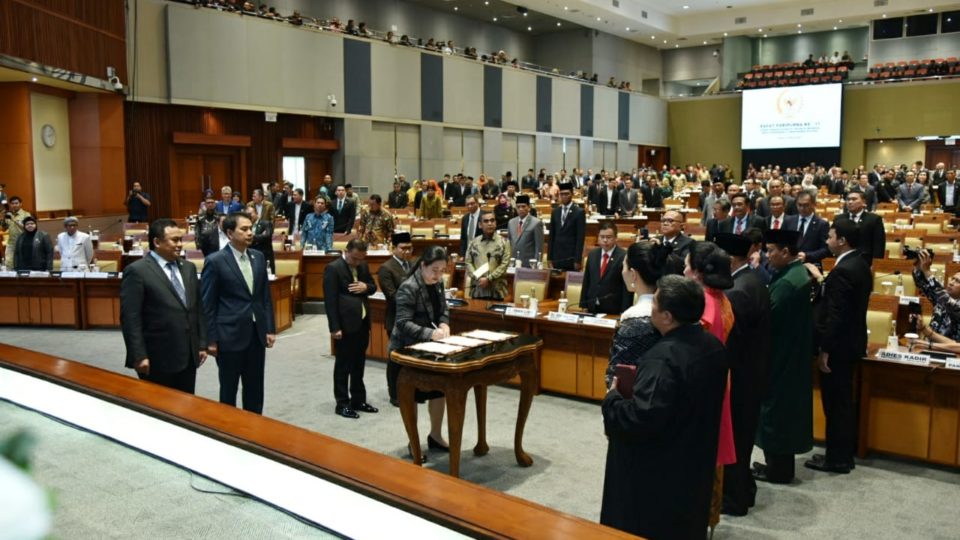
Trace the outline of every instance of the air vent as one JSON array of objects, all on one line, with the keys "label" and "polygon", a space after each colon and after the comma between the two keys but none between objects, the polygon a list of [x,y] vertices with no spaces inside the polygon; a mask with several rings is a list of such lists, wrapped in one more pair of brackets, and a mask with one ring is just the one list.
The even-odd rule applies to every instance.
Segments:
[{"label": "air vent", "polygon": [[803,16],[812,16],[814,13],[814,8],[806,8],[808,9],[803,9],[800,11],[800,15]]},{"label": "air vent", "polygon": [[876,7],[880,7],[887,6],[888,4],[888,0],[874,0],[873,4],[875,8]]},{"label": "air vent", "polygon": [[613,7],[618,8],[620,7],[620,1],[618,0],[612,0],[612,3]]},{"label": "air vent", "polygon": [[647,19],[648,17],[648,13],[645,11],[641,11],[641,16],[643,19]]},{"label": "air vent", "polygon": [[745,17],[738,17],[734,19],[734,24],[744,24],[747,22],[747,18]]}]

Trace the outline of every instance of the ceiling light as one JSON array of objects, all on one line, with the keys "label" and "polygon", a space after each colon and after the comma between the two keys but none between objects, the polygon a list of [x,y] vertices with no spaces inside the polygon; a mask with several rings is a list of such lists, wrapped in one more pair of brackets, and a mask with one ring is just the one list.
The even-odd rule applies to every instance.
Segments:
[{"label": "ceiling light", "polygon": [[561,22],[558,21],[556,24],[557,27],[560,27],[561,26]]},{"label": "ceiling light", "polygon": [[626,31],[630,31],[630,27],[626,27]]},{"label": "ceiling light", "polygon": [[527,12],[523,12],[522,15],[523,17],[527,17],[528,15],[528,13]]},{"label": "ceiling light", "polygon": [[882,18],[886,18],[887,16],[887,14],[882,14]]},{"label": "ceiling light", "polygon": [[485,0],[484,5],[488,6],[489,5],[489,1],[487,0]]},{"label": "ceiling light", "polygon": [[679,48],[679,44],[675,44],[675,48]]},{"label": "ceiling light", "polygon": [[764,31],[762,30],[764,29],[760,28],[759,27],[758,32],[762,33]]},{"label": "ceiling light", "polygon": [[838,20],[839,23],[843,23],[843,20],[841,19]]},{"label": "ceiling light", "polygon": [[764,34],[763,37],[766,38],[767,36],[767,34]]},{"label": "ceiling light", "polygon": [[703,41],[703,44],[706,45],[707,43],[707,41]]},{"label": "ceiling light", "polygon": [[36,82],[39,80],[35,77],[32,77],[31,80],[32,82]]},{"label": "ceiling light", "polygon": [[837,30],[838,28],[839,27],[835,26],[834,25],[833,30]]},{"label": "ceiling light", "polygon": [[651,39],[656,39],[655,36],[656,35],[651,35]]},{"label": "ceiling light", "polygon": [[797,28],[801,28],[802,26],[802,24],[798,23],[797,26]]},{"label": "ceiling light", "polygon": [[493,17],[493,22],[497,22],[498,20],[498,18],[497,17]]},{"label": "ceiling light", "polygon": [[689,9],[689,5],[683,5],[682,7],[684,10]]},{"label": "ceiling light", "polygon": [[563,9],[566,11],[568,10],[568,7],[566,6],[565,5]]},{"label": "ceiling light", "polygon": [[600,19],[602,18],[598,17],[596,19],[598,22],[602,20]]},{"label": "ceiling light", "polygon": [[668,41],[667,40],[663,40],[663,42],[665,45]]},{"label": "ceiling light", "polygon": [[932,12],[930,13],[934,12],[934,8],[930,8],[929,7],[928,12]]},{"label": "ceiling light", "polygon": [[727,37],[728,35],[727,31],[726,33],[725,31],[723,34],[724,37]]},{"label": "ceiling light", "polygon": [[798,30],[797,32],[798,34],[802,34],[802,30]]},{"label": "ceiling light", "polygon": [[454,6],[454,11],[458,11],[459,7],[458,9],[458,6]]},{"label": "ceiling light", "polygon": [[532,31],[532,27],[528,26],[527,29],[528,31]]}]

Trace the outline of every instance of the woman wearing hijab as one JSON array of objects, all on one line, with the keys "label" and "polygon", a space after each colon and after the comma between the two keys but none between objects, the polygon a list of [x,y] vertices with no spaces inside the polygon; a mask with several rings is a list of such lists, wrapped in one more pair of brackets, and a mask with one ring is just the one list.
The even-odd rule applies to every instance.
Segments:
[{"label": "woman wearing hijab", "polygon": [[15,246],[15,254],[14,258],[16,271],[52,271],[53,263],[53,249],[51,240],[46,232],[37,230],[37,221],[32,215],[23,219],[24,232],[18,237]]},{"label": "woman wearing hijab", "polygon": [[505,193],[501,193],[497,199],[497,203],[494,208],[494,213],[496,221],[496,226],[497,230],[506,230],[508,225],[509,220],[517,215],[516,209],[511,205],[508,197]]}]

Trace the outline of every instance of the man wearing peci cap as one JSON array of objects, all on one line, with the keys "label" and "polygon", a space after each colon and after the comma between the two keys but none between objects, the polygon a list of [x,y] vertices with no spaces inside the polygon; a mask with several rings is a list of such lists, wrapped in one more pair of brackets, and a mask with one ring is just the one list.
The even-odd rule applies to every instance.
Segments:
[{"label": "man wearing peci cap", "polygon": [[569,182],[565,182],[559,185],[559,197],[560,205],[553,210],[549,226],[548,256],[553,268],[580,271],[586,225],[585,213],[582,208],[572,202],[573,184]]},{"label": "man wearing peci cap", "polygon": [[521,261],[522,266],[526,268],[530,267],[530,260],[539,260],[543,253],[544,236],[542,223],[537,217],[530,215],[530,197],[526,195],[518,195],[516,201],[518,215],[509,220],[507,229],[510,244],[511,254]]},{"label": "man wearing peci cap", "polygon": [[[382,264],[378,271],[378,281],[386,299],[386,306],[385,327],[388,338],[391,336],[396,318],[396,306],[395,295],[400,286],[410,274],[410,259],[413,249],[411,236],[410,232],[397,232],[391,236],[392,257]],[[390,403],[395,406],[399,406],[396,383],[399,372],[399,365],[389,360],[386,373]]]},{"label": "man wearing peci cap", "polygon": [[733,425],[737,463],[724,466],[723,498],[721,512],[730,515],[744,516],[755,503],[756,484],[751,474],[750,462],[760,411],[760,404],[767,386],[770,341],[770,297],[764,282],[749,265],[750,253],[758,248],[747,235],[720,233],[712,240],[730,255],[733,286],[723,292],[731,302],[735,321],[727,340],[727,357],[730,368],[731,417]]},{"label": "man wearing peci cap", "polygon": [[770,324],[771,347],[768,380],[769,388],[761,406],[760,424],[756,436],[756,443],[764,452],[766,464],[753,463],[753,475],[755,479],[772,483],[789,484],[795,476],[795,455],[807,452],[812,448],[813,416],[811,358],[813,354],[814,318],[811,303],[811,278],[798,258],[797,243],[800,235],[796,230],[766,230],[765,237],[769,266],[775,271],[769,289],[771,305]]},{"label": "man wearing peci cap", "polygon": [[57,249],[61,255],[61,270],[66,271],[84,267],[96,261],[91,237],[86,233],[79,231],[79,219],[73,216],[64,219],[64,231],[57,236]]}]

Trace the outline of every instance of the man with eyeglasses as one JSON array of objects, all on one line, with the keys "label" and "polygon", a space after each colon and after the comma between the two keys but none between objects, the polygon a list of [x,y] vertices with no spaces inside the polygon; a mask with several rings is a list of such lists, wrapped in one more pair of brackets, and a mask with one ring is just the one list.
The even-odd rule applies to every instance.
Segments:
[{"label": "man with eyeglasses", "polygon": [[672,210],[663,214],[660,228],[662,245],[673,247],[673,253],[677,254],[682,260],[685,257],[693,244],[693,239],[683,234],[682,229],[684,221],[682,213]]}]

